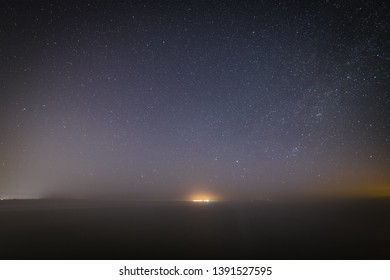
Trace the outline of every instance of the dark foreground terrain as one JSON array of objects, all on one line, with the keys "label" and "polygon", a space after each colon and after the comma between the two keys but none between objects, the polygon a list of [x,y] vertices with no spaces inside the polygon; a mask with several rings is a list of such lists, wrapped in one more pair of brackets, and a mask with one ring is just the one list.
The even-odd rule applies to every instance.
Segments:
[{"label": "dark foreground terrain", "polygon": [[349,201],[285,204],[257,202],[251,203],[220,203],[198,204],[187,202],[127,202],[105,203],[78,201],[0,201],[0,259],[7,259],[390,259],[390,200],[371,200],[369,201]]}]

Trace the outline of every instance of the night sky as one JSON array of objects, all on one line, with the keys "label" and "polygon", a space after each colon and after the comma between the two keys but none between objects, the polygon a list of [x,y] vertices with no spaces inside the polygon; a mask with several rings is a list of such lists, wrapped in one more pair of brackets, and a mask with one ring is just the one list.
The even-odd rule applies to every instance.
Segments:
[{"label": "night sky", "polygon": [[390,196],[390,63],[389,4],[385,1],[200,1],[3,1],[0,10],[0,195],[4,198],[50,197],[54,196],[115,197],[134,199],[185,199],[195,193],[216,199],[260,199],[279,195],[336,194],[357,194],[367,196]]}]

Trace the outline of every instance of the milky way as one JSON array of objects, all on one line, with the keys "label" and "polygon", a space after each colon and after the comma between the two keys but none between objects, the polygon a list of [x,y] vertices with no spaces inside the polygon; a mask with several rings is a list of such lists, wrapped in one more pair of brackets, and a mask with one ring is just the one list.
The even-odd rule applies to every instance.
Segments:
[{"label": "milky way", "polygon": [[390,64],[389,8],[387,2],[345,1],[314,1],[308,4],[301,1],[205,1],[5,1],[0,9],[0,190],[3,195],[24,197],[80,193],[109,195],[125,194],[132,198],[178,199],[200,187],[223,197],[260,198],[273,193],[286,193],[365,189],[369,192],[390,194],[390,128],[390,103],[389,86]]}]

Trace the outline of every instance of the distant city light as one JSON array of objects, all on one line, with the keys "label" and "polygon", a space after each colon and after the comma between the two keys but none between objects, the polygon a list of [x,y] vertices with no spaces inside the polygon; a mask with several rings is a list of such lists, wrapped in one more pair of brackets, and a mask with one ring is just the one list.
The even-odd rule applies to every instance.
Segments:
[{"label": "distant city light", "polygon": [[203,203],[208,203],[212,200],[207,199],[201,200],[203,199],[196,199],[191,201],[194,201],[192,202]]},{"label": "distant city light", "polygon": [[35,195],[7,195],[0,197],[0,201],[13,200],[30,200],[41,199],[42,197]]}]

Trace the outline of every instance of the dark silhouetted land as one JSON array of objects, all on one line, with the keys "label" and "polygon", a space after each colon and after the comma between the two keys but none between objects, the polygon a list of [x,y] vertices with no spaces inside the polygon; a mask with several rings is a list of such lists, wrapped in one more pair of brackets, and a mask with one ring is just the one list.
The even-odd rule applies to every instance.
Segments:
[{"label": "dark silhouetted land", "polygon": [[106,202],[31,200],[0,201],[0,259],[390,259],[390,199],[373,200],[345,201],[333,201],[310,203],[269,203],[263,202],[241,203],[221,203],[197,204],[189,202]]}]

